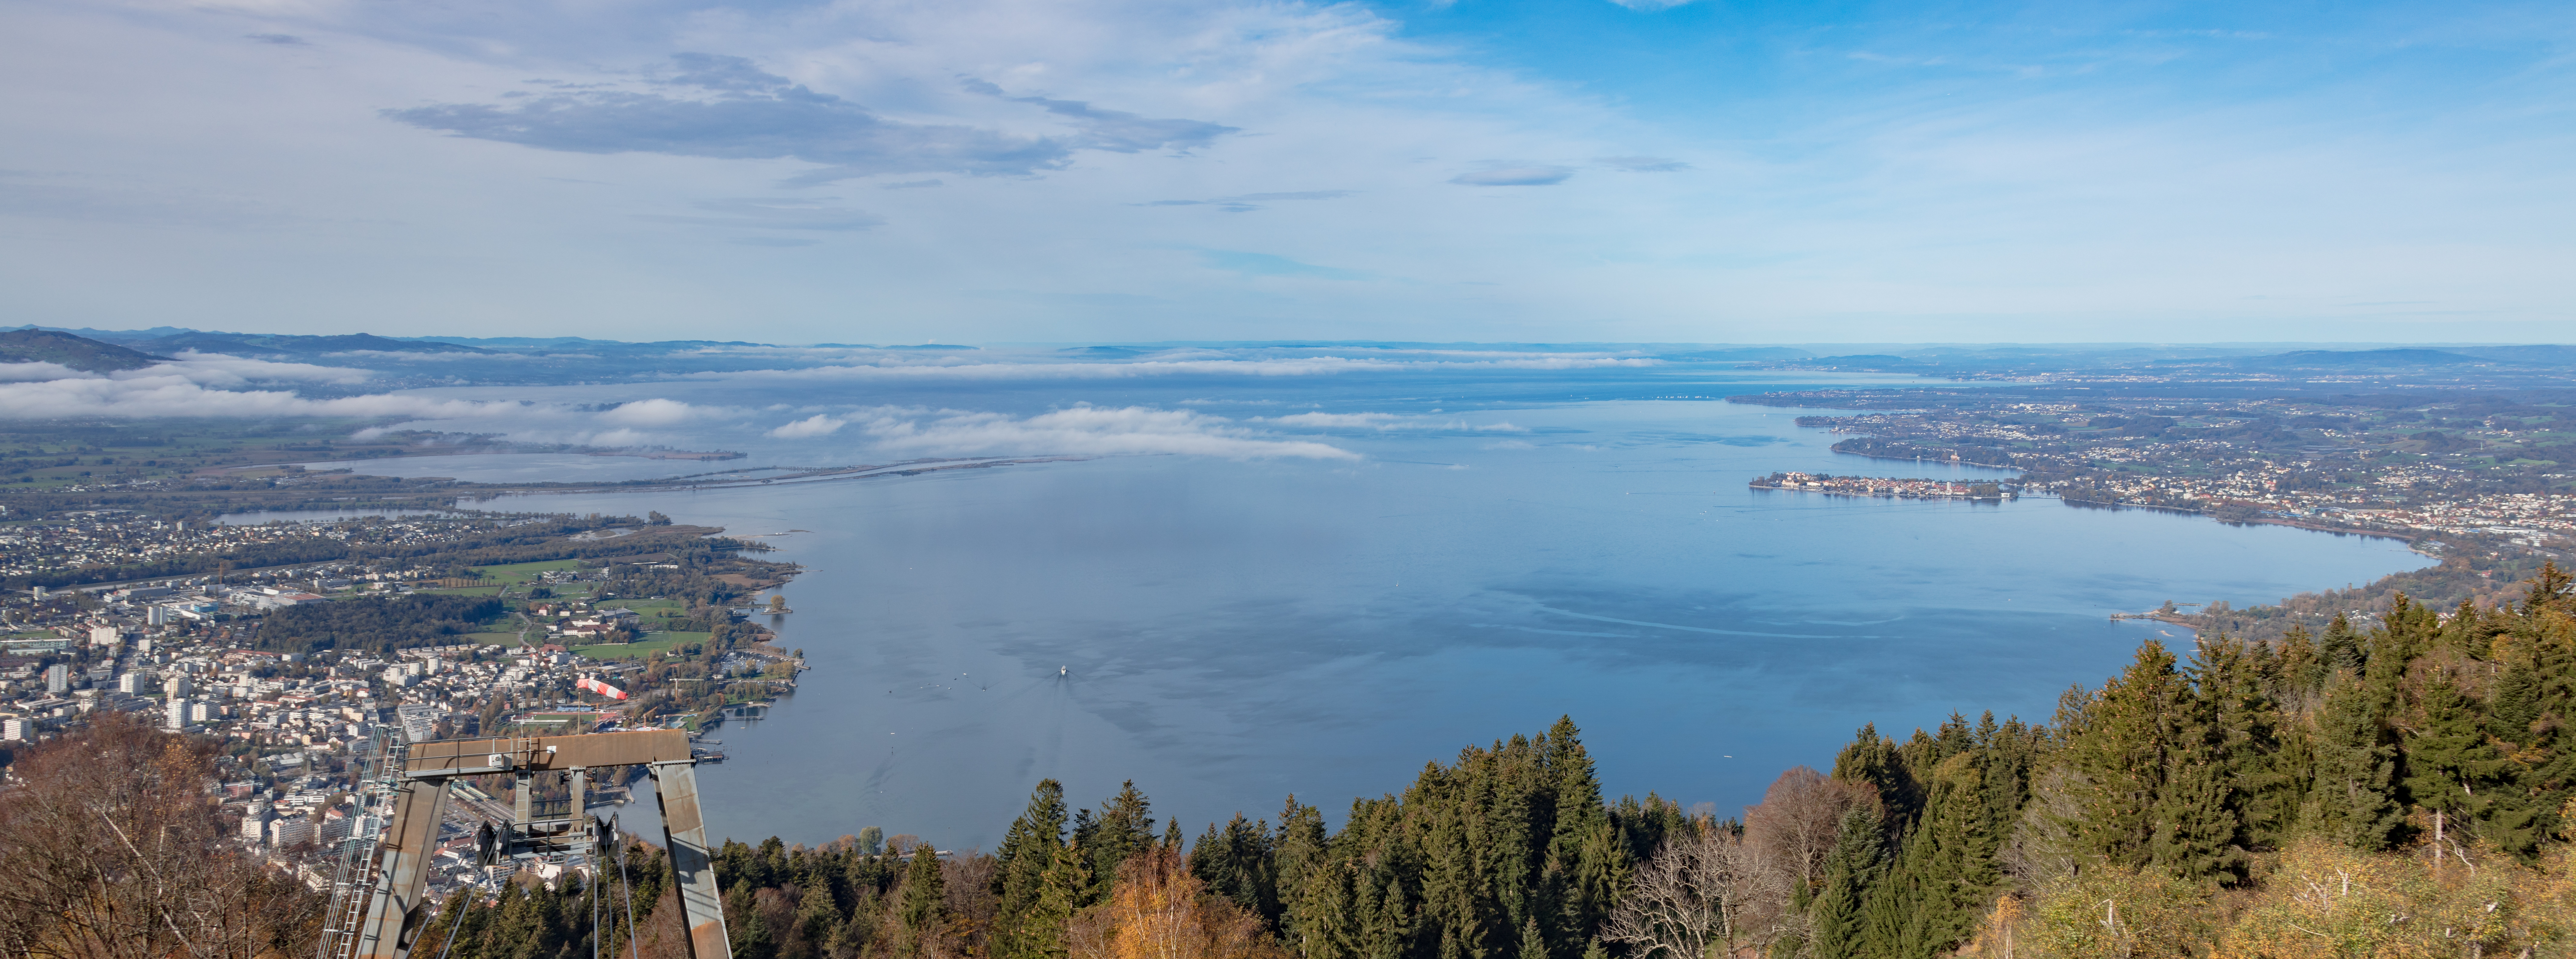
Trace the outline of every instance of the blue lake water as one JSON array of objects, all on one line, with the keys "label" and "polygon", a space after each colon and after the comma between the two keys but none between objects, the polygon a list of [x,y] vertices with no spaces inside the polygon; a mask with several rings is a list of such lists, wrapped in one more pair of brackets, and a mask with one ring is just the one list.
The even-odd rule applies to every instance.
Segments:
[{"label": "blue lake water", "polygon": [[[731,759],[701,777],[716,833],[818,843],[872,824],[947,845],[991,847],[1041,777],[1061,778],[1079,805],[1094,805],[1130,777],[1191,833],[1236,811],[1271,818],[1289,792],[1338,816],[1354,796],[1400,791],[1429,759],[1574,716],[1612,793],[1657,793],[1733,816],[1789,765],[1823,765],[1863,722],[1897,734],[1959,712],[2046,718],[2069,683],[2099,683],[2149,638],[2191,639],[2172,627],[2106,619],[2168,600],[2255,603],[2427,564],[2398,543],[2149,512],[2077,509],[2043,498],[1992,504],[1851,499],[1747,489],[1746,480],[1778,469],[1965,478],[2002,472],[1866,460],[1830,453],[1833,435],[1792,425],[1797,411],[1660,397],[1782,388],[1754,377],[1477,383],[1164,384],[994,389],[916,402],[1025,412],[1072,401],[1208,409],[1240,419],[1306,409],[1403,411],[1405,428],[1310,428],[1304,434],[1362,455],[1349,461],[1132,455],[766,489],[509,498],[495,506],[669,515],[757,535],[806,571],[784,590],[796,613],[777,619],[781,645],[805,649],[814,668],[767,721],[718,732]],[[874,462],[853,435],[844,451],[761,444],[735,427],[722,439],[766,462]],[[752,387],[711,383],[690,402],[747,402]]]}]

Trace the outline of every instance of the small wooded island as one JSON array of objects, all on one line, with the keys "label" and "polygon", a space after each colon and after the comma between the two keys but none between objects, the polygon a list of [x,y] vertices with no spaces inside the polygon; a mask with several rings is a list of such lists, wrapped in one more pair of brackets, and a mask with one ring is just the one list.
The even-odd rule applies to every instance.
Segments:
[{"label": "small wooded island", "polygon": [[1922,499],[1999,500],[2013,498],[2015,494],[1992,481],[1967,482],[1909,478],[1842,476],[1796,472],[1776,472],[1748,482],[1752,488],[1817,492],[1835,495]]}]

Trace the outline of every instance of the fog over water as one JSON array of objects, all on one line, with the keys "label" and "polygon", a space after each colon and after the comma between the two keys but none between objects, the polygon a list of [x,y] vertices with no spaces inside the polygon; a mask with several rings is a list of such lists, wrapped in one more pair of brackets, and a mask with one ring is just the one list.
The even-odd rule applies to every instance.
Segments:
[{"label": "fog over water", "polygon": [[[1328,444],[1351,455],[1134,455],[770,488],[513,497],[495,507],[668,515],[756,536],[805,571],[783,590],[796,612],[777,619],[781,646],[805,649],[813,668],[765,722],[716,732],[731,759],[701,776],[715,833],[817,843],[872,824],[948,846],[993,846],[1040,777],[1063,779],[1076,805],[1094,806],[1130,777],[1190,833],[1239,811],[1272,819],[1289,792],[1338,818],[1354,796],[1402,791],[1425,761],[1573,716],[1612,795],[1649,792],[1733,815],[1788,765],[1823,765],[1863,722],[1897,735],[1960,711],[2045,719],[2069,683],[2097,684],[2149,637],[2189,645],[2189,634],[2161,624],[2111,623],[2106,615],[2174,601],[2267,602],[2301,590],[2355,583],[2430,562],[2390,541],[2027,499],[1999,504],[1865,500],[1747,489],[1746,480],[1778,470],[1976,478],[2003,472],[1836,456],[1829,432],[1794,426],[1795,410],[1652,397],[1793,388],[1772,377],[1701,375],[1686,384],[1616,374],[1431,381],[1421,378],[1002,385],[916,398],[722,382],[649,392],[697,403],[896,403],[1032,417],[1080,403],[1220,417],[1225,435]],[[858,426],[799,444],[711,421],[670,435],[753,455],[718,467],[887,461],[888,430]],[[526,459],[485,465],[446,456],[424,475],[526,479]],[[708,472],[708,464],[627,460],[672,474]]]}]

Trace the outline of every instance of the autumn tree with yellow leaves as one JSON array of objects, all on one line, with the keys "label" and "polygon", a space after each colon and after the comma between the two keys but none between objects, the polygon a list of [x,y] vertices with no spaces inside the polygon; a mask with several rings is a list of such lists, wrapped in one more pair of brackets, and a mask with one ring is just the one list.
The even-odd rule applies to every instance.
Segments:
[{"label": "autumn tree with yellow leaves", "polygon": [[1115,884],[1107,901],[1074,917],[1065,934],[1069,959],[1283,959],[1287,956],[1274,939],[1264,933],[1260,919],[1223,897],[1214,894],[1190,871],[1187,859],[1178,848],[1160,847],[1132,856],[1118,867]]}]

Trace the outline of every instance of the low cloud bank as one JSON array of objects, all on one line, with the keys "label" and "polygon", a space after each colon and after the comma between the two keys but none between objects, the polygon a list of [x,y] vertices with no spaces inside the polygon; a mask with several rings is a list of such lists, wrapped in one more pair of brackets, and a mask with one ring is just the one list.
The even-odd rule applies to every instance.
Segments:
[{"label": "low cloud bank", "polygon": [[1157,454],[1203,455],[1235,459],[1296,458],[1355,461],[1359,455],[1321,442],[1270,438],[1223,418],[1190,412],[1140,407],[1095,407],[1083,405],[1023,418],[996,413],[911,409],[879,409],[854,417],[875,447],[888,452],[935,455],[1073,454],[1078,455]]},{"label": "low cloud bank", "polygon": [[1567,370],[1660,365],[1657,359],[1587,356],[1543,356],[1517,359],[1408,361],[1326,356],[1284,359],[1143,361],[1115,363],[1002,363],[988,362],[876,363],[729,372],[688,373],[687,377],[705,379],[757,378],[827,380],[836,379],[1088,380],[1190,375],[1259,377],[1336,375],[1366,372],[1512,370]]},{"label": "low cloud bank", "polygon": [[769,431],[767,436],[783,439],[802,439],[831,435],[846,425],[846,421],[832,418],[823,414],[817,414],[809,418],[792,422]]},{"label": "low cloud bank", "polygon": [[268,416],[468,418],[524,409],[526,405],[515,401],[468,401],[388,394],[312,400],[287,390],[216,390],[182,375],[141,375],[114,378],[86,377],[0,384],[0,407],[16,418],[108,417],[264,417]]},{"label": "low cloud bank", "polygon": [[1475,424],[1453,417],[1403,416],[1385,413],[1340,413],[1309,412],[1254,420],[1282,426],[1321,429],[1369,429],[1383,431],[1408,430],[1439,430],[1469,432],[1528,432],[1527,428],[1507,422]]}]

